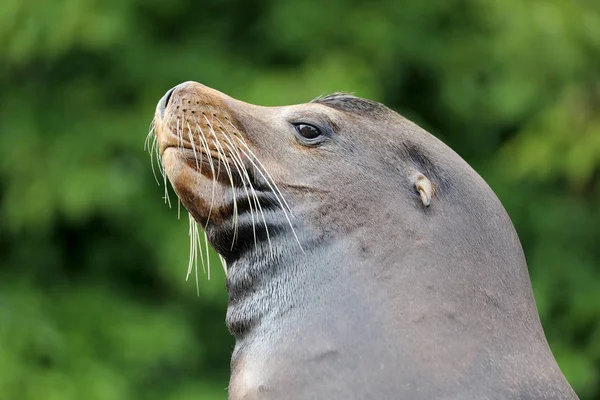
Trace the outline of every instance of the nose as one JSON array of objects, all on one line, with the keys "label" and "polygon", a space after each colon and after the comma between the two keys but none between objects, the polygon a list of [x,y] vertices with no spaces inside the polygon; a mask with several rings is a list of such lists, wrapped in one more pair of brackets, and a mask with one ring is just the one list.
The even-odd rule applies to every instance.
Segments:
[{"label": "nose", "polygon": [[176,88],[178,86],[175,86],[166,92],[166,93],[161,99],[159,102],[159,108],[161,115],[162,116],[163,116],[172,94]]}]

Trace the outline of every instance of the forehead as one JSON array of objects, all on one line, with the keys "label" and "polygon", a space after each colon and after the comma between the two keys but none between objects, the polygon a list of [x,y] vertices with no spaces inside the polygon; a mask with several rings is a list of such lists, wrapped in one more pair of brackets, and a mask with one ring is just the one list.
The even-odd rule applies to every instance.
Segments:
[{"label": "forehead", "polygon": [[372,116],[375,114],[381,114],[387,112],[389,109],[380,103],[366,99],[361,98],[345,93],[335,93],[314,99],[311,103],[324,105],[343,112]]}]

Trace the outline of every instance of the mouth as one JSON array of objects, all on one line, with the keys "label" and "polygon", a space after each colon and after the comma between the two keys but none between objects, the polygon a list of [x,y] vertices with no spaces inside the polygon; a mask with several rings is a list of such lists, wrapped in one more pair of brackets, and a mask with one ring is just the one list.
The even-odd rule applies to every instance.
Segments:
[{"label": "mouth", "polygon": [[243,162],[243,158],[238,155],[234,162],[232,155],[220,154],[208,154],[204,151],[200,152],[196,149],[179,145],[169,145],[164,148],[163,156],[169,152],[173,152],[176,158],[180,160],[186,165],[193,170],[206,178],[227,186],[234,188],[242,188],[246,185],[251,184],[255,191],[262,192],[267,189],[260,178],[260,175],[252,164]]},{"label": "mouth", "polygon": [[223,155],[208,155],[204,152],[200,153],[197,150],[179,145],[168,145],[163,152],[163,158],[168,163],[174,161],[185,164],[190,172],[201,177],[202,181],[196,179],[197,184],[204,182],[203,186],[207,192],[206,196],[214,197],[214,185],[218,184],[220,196],[220,200],[212,199],[210,201],[214,207],[219,209],[218,213],[224,221],[239,218],[239,215],[247,211],[256,213],[260,207],[262,212],[279,207],[278,198],[253,165],[247,166],[239,162],[233,163],[229,160],[225,160]]},{"label": "mouth", "polygon": [[249,170],[247,166],[239,162],[235,163],[230,160],[224,155],[207,154],[206,152],[200,152],[195,149],[179,146],[166,146],[163,152],[163,157],[168,152],[173,152],[177,158],[184,162],[191,169],[209,179],[227,185],[243,186],[246,175],[251,179],[254,175],[253,171]]},{"label": "mouth", "polygon": [[[174,168],[184,168],[194,175],[191,180],[187,180],[182,188],[180,181],[170,179],[180,199],[190,214],[200,225],[207,235],[208,240],[217,252],[228,260],[232,260],[258,243],[270,241],[269,230],[273,229],[270,220],[270,212],[276,212],[282,207],[280,197],[264,185],[258,185],[254,168],[241,169],[219,158],[195,151],[189,148],[177,146],[167,146],[162,154],[167,163],[173,163]],[[194,182],[193,187],[188,184]]]}]

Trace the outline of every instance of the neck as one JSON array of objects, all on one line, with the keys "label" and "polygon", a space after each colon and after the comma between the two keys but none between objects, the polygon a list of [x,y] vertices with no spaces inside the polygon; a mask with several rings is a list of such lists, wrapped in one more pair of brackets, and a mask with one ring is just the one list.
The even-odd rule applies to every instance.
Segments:
[{"label": "neck", "polygon": [[[229,266],[227,281],[229,300],[227,324],[237,341],[232,361],[231,399],[238,393],[251,393],[259,388],[273,392],[274,399],[292,389],[306,393],[339,393],[338,382],[351,392],[347,398],[355,398],[358,392],[366,394],[375,387],[382,388],[376,392],[398,395],[397,387],[405,387],[410,398],[422,398],[415,390],[426,385],[432,397],[439,390],[483,387],[487,376],[497,376],[520,365],[524,381],[534,379],[536,371],[528,371],[526,365],[545,365],[551,378],[562,377],[545,342],[533,300],[526,269],[516,236],[508,234],[512,242],[500,247],[506,249],[519,246],[516,257],[510,258],[481,249],[479,255],[466,254],[463,248],[448,249],[443,240],[444,232],[438,237],[427,237],[425,233],[410,229],[385,232],[376,222],[345,234],[342,241],[334,236],[312,243],[300,232],[304,252],[300,251],[290,230],[282,230],[271,239],[271,249],[262,241],[254,251],[245,253]],[[401,382],[386,379],[381,370],[392,370]],[[490,258],[503,257],[500,272],[485,267],[499,262]],[[390,244],[389,237],[413,238]],[[474,236],[465,242],[465,249],[473,246]],[[507,237],[506,232],[491,231],[500,238]]]},{"label": "neck", "polygon": [[269,241],[265,238],[253,246],[253,250],[240,253],[236,259],[228,262],[227,287],[229,299],[227,317],[227,327],[239,343],[250,337],[255,336],[255,332],[264,330],[270,322],[275,323],[279,316],[298,304],[299,286],[304,285],[311,280],[310,272],[313,268],[302,268],[307,255],[315,252],[316,246],[308,241],[299,242],[290,229],[280,229],[276,235],[271,235]]}]

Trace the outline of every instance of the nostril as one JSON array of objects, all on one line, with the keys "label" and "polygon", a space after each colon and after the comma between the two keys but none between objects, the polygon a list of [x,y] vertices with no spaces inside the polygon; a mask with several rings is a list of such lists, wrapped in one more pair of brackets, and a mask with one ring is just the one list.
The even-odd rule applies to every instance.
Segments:
[{"label": "nostril", "polygon": [[161,115],[164,115],[164,113],[171,97],[176,87],[174,87],[167,91],[166,93],[162,98],[160,101],[160,107]]},{"label": "nostril", "polygon": [[168,105],[170,99],[173,92],[174,92],[175,88],[176,87],[172,87],[165,95],[165,108],[167,104]]}]

